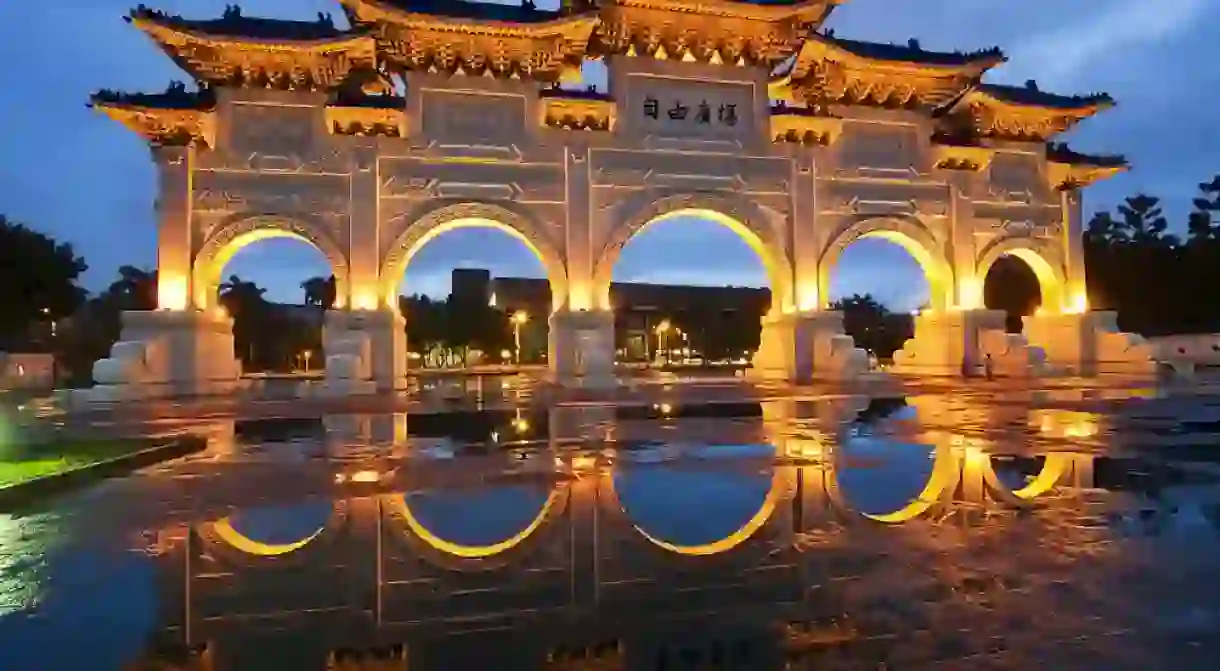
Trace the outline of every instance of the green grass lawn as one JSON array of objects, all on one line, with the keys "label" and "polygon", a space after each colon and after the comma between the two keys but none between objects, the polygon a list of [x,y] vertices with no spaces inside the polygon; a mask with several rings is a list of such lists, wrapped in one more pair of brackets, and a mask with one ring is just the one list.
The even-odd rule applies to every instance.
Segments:
[{"label": "green grass lawn", "polygon": [[116,440],[79,440],[15,446],[0,446],[0,488],[41,477],[74,470],[108,460],[142,451],[152,446],[147,442],[138,440]]}]

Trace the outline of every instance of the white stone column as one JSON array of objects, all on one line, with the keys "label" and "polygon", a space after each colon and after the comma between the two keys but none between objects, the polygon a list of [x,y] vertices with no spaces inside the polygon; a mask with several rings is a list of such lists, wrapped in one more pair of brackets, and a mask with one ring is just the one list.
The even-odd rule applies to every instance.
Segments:
[{"label": "white stone column", "polygon": [[164,310],[185,310],[192,305],[192,223],[193,177],[195,150],[190,146],[153,147],[152,151],[158,172],[158,194],[156,204],[157,223],[158,307]]},{"label": "white stone column", "polygon": [[349,282],[349,296],[339,297],[335,307],[369,311],[381,308],[384,301],[386,307],[398,310],[393,296],[379,296],[379,257],[381,228],[379,200],[380,190],[379,163],[375,146],[366,143],[370,139],[362,138],[362,143],[351,150],[350,179],[349,225],[347,247]]},{"label": "white stone column", "polygon": [[556,382],[563,385],[587,388],[605,388],[617,386],[614,364],[614,314],[608,310],[596,310],[582,311],[560,310],[550,316],[549,362],[550,374]]},{"label": "white stone column", "polygon": [[1083,203],[1082,192],[1078,189],[1073,188],[1060,191],[1062,214],[1062,236],[1065,286],[1062,294],[1064,305],[1046,305],[1047,310],[1061,310],[1078,313],[1088,310],[1085,258],[1083,242]]}]

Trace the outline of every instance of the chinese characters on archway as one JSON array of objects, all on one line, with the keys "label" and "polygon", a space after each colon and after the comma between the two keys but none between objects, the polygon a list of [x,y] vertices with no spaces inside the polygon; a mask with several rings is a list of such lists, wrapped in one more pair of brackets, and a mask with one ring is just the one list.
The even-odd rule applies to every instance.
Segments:
[{"label": "chinese characters on archway", "polygon": [[694,104],[678,99],[663,101],[653,96],[646,96],[642,107],[646,117],[659,121],[686,122],[695,125],[711,125],[716,124],[728,127],[735,127],[740,122],[736,103],[711,104],[705,98]]}]

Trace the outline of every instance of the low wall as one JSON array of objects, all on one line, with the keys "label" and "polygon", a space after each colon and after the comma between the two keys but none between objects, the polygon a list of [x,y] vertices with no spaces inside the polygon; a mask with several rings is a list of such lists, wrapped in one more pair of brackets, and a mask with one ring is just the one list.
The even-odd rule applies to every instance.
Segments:
[{"label": "low wall", "polygon": [[55,365],[54,355],[45,353],[8,353],[0,352],[0,390],[39,389],[49,389],[54,387]]},{"label": "low wall", "polygon": [[1156,360],[1162,362],[1182,362],[1189,363],[1199,366],[1220,366],[1220,334],[1192,334],[1188,335],[1173,335],[1148,338],[1147,342],[1152,346]]}]

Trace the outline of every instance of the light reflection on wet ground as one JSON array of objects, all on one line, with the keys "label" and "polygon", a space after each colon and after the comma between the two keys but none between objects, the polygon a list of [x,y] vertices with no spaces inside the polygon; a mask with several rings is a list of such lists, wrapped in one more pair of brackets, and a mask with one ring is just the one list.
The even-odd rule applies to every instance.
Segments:
[{"label": "light reflection on wet ground", "polygon": [[[214,669],[323,669],[328,655],[365,660],[405,643],[412,668],[582,668],[568,658],[628,669],[729,668],[962,669],[1207,669],[1220,651],[1220,513],[1220,397],[1064,388],[1032,391],[928,393],[899,401],[852,397],[684,407],[674,397],[628,409],[597,406],[436,414],[357,415],[281,420],[195,422],[187,428],[211,435],[209,450],[27,511],[0,514],[0,670],[115,669],[207,653]],[[1019,497],[1055,459],[1073,464],[1030,502]],[[945,491],[926,491],[945,472],[954,475]],[[908,520],[870,521],[916,507]]]}]

